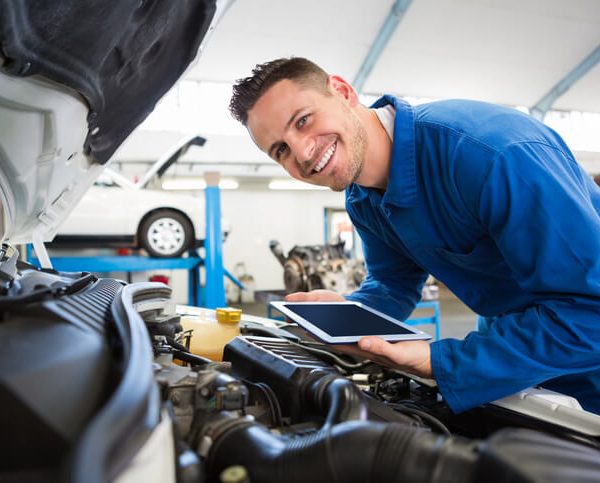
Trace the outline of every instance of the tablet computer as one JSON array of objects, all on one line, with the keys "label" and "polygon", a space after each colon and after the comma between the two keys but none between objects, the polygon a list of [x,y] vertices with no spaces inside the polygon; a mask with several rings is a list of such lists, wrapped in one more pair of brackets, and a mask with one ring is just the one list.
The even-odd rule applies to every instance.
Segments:
[{"label": "tablet computer", "polygon": [[270,304],[290,319],[324,342],[331,344],[342,344],[355,343],[362,337],[372,335],[380,337],[388,341],[422,340],[431,339],[430,335],[401,322],[361,303],[352,301],[330,302],[297,302],[275,301]]}]

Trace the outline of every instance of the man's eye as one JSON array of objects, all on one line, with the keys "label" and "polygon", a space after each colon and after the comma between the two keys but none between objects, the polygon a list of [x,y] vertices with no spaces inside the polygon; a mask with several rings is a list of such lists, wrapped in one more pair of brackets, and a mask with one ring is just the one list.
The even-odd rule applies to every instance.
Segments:
[{"label": "man's eye", "polygon": [[297,122],[296,124],[297,128],[301,128],[307,121],[308,117],[308,115],[303,115],[305,116],[300,117]]},{"label": "man's eye", "polygon": [[277,159],[278,159],[286,152],[287,148],[287,144],[283,143],[281,143],[278,147],[275,153],[276,160]]}]

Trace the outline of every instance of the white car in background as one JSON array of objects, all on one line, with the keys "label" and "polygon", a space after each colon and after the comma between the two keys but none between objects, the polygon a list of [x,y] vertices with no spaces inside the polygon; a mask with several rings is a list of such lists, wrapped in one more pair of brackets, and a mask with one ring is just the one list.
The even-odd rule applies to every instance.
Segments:
[{"label": "white car in background", "polygon": [[[59,229],[51,247],[127,247],[144,248],[152,257],[177,257],[186,251],[203,245],[205,237],[205,208],[204,197],[152,189],[153,182],[160,178],[191,146],[202,146],[206,140],[199,136],[190,136],[183,139],[160,158],[144,175],[140,180],[134,183],[111,169],[106,169],[98,180],[89,189]],[[223,223],[223,230],[225,237],[229,230]]]}]

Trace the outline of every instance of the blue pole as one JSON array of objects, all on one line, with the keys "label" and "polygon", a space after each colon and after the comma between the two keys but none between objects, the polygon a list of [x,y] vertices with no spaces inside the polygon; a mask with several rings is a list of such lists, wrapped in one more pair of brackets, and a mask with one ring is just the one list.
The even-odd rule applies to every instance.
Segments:
[{"label": "blue pole", "polygon": [[206,279],[205,302],[207,308],[214,308],[226,306],[224,283],[224,270],[222,256],[222,234],[221,223],[220,190],[218,185],[220,176],[219,173],[206,173],[205,176],[207,186],[205,190],[206,208],[205,266]]}]

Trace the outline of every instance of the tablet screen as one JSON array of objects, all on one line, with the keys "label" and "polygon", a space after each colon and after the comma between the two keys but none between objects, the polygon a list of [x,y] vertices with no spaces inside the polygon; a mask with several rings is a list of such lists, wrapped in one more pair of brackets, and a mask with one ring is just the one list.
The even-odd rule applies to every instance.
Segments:
[{"label": "tablet screen", "polygon": [[305,303],[301,304],[290,304],[282,303],[283,307],[309,321],[314,325],[333,337],[374,335],[397,334],[415,334],[409,329],[405,328],[356,305],[347,305],[343,304],[335,305]]}]

